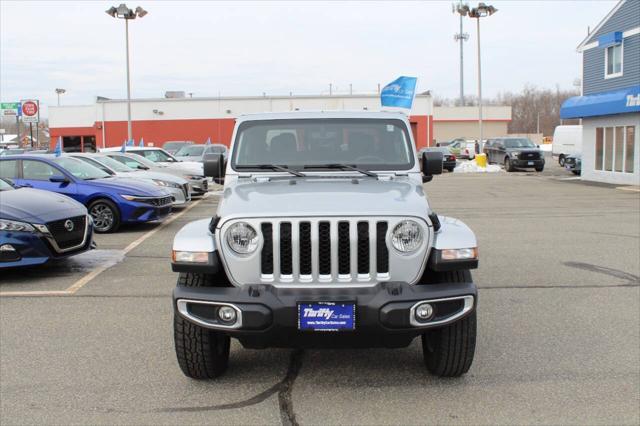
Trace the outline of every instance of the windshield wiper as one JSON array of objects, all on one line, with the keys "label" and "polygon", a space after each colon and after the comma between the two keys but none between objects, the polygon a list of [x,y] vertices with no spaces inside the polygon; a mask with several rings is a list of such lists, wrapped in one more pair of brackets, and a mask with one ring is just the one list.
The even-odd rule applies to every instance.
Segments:
[{"label": "windshield wiper", "polygon": [[303,169],[332,169],[347,170],[356,171],[368,176],[377,178],[378,176],[376,173],[350,165],[346,164],[323,164],[319,165],[305,165]]},{"label": "windshield wiper", "polygon": [[306,177],[306,175],[295,170],[290,169],[286,166],[269,164],[260,164],[258,165],[236,165],[236,169],[240,170],[247,169],[263,169],[287,172],[293,175],[300,177]]}]

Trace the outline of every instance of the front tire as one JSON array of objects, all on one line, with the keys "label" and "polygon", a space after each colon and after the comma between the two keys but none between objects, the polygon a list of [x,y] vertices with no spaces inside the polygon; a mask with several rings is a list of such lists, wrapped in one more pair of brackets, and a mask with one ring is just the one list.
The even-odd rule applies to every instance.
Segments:
[{"label": "front tire", "polygon": [[565,157],[562,153],[559,157],[558,161],[560,166],[563,167],[565,166]]},{"label": "front tire", "polygon": [[[230,338],[223,333],[196,325],[183,318],[178,312],[174,310],[174,343],[178,363],[183,373],[188,377],[195,379],[212,379],[220,376],[227,370],[230,350]],[[179,273],[178,286],[191,287],[208,287],[213,286],[213,276],[204,274],[186,273]]]},{"label": "front tire", "polygon": [[114,203],[107,199],[97,199],[89,204],[88,211],[93,220],[94,228],[95,232],[100,233],[108,233],[117,231],[120,225],[120,212]]},{"label": "front tire", "polygon": [[504,161],[504,169],[508,172],[513,172],[514,170],[514,168],[509,158],[507,156]]},{"label": "front tire", "polygon": [[536,167],[535,170],[537,172],[542,172],[544,170],[544,166],[540,167]]},{"label": "front tire", "polygon": [[[428,331],[422,335],[422,344],[424,361],[427,369],[431,374],[442,377],[457,377],[466,373],[471,367],[474,357],[476,341],[476,308],[470,314],[450,325],[437,329]],[[446,283],[472,282],[471,272],[467,270],[437,273],[437,281]]]}]

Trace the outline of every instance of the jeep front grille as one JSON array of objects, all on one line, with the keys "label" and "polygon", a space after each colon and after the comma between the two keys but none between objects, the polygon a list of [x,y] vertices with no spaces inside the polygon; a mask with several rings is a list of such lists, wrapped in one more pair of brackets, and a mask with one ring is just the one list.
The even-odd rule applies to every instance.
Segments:
[{"label": "jeep front grille", "polygon": [[[427,222],[423,218],[391,216],[358,217],[298,217],[276,218],[236,218],[223,222],[215,233],[223,264],[230,280],[234,285],[265,284],[280,286],[367,286],[382,282],[394,281],[414,283],[420,278],[432,244],[433,234]],[[412,254],[401,253],[391,247],[390,234],[397,224],[406,219],[412,219],[421,225],[425,238],[420,248]],[[238,254],[229,247],[227,233],[232,225],[238,222],[246,222],[259,233],[259,244],[257,250],[249,254]]]},{"label": "jeep front grille", "polygon": [[[262,233],[263,245],[260,255],[262,280],[311,282],[314,275],[318,275],[318,281],[368,281],[388,278],[389,267],[388,250],[386,246],[386,234],[388,227],[387,221],[345,220],[325,221],[313,222],[302,220],[295,223],[285,221],[277,223],[261,223],[260,229]],[[273,266],[279,264],[279,271]],[[278,248],[274,250],[275,240]]]}]

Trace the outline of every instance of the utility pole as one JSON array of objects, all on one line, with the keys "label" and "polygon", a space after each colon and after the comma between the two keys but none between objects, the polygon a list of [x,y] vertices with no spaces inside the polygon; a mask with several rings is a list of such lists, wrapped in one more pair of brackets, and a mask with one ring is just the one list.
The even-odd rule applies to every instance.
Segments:
[{"label": "utility pole", "polygon": [[[464,15],[460,14],[459,21],[459,33],[454,34],[454,41],[459,42],[460,68],[460,106],[465,106],[464,93],[464,69],[463,48],[464,42],[469,39],[469,34],[463,32],[463,16]],[[452,10],[455,14],[458,9],[463,6],[462,0],[457,4],[452,4]]]}]

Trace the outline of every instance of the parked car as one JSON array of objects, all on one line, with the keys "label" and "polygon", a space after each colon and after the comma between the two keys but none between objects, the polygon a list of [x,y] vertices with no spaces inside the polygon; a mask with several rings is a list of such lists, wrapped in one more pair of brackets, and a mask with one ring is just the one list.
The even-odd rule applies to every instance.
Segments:
[{"label": "parked car", "polygon": [[10,179],[0,178],[0,268],[31,266],[45,263],[51,260],[64,258],[85,252],[95,247],[93,240],[93,224],[85,206],[68,197],[51,192],[28,188],[17,188]]},{"label": "parked car", "polygon": [[569,155],[565,157],[564,166],[567,170],[571,171],[574,175],[581,175],[581,154],[577,153],[575,154]]},{"label": "parked car", "polygon": [[422,158],[422,154],[425,152],[442,152],[443,156],[443,169],[450,171],[448,172],[453,172],[457,164],[457,160],[455,155],[451,151],[448,146],[442,146],[440,147],[431,147],[423,148],[419,151],[418,159]]},{"label": "parked car", "polygon": [[425,152],[418,162],[408,116],[396,112],[355,112],[300,112],[245,115],[237,118],[231,150],[233,160],[225,164],[221,154],[211,154],[204,163],[207,175],[215,179],[224,178],[224,195],[209,217],[186,224],[173,239],[172,269],[180,274],[173,293],[175,350],[180,368],[186,376],[199,379],[214,378],[224,373],[229,361],[230,338],[237,338],[244,347],[405,347],[420,336],[426,369],[437,376],[459,376],[467,372],[472,364],[476,339],[476,313],[477,291],[469,270],[478,266],[476,236],[459,220],[436,215],[431,209],[422,186],[442,171],[442,152]]},{"label": "parked car", "polygon": [[168,167],[148,160],[140,155],[128,153],[123,153],[119,151],[110,151],[104,153],[109,157],[133,169],[146,170],[170,174],[185,178],[189,183],[190,191],[190,195],[202,195],[208,191],[208,181],[203,175],[195,174],[179,169]]},{"label": "parked car", "polygon": [[99,168],[111,176],[127,178],[138,179],[161,187],[165,189],[172,195],[172,206],[183,206],[191,200],[189,182],[182,177],[166,173],[156,172],[131,168],[124,164],[104,154],[73,153],[68,155],[81,160]]},{"label": "parked car", "polygon": [[[160,148],[152,147],[126,147],[124,152],[128,153],[137,154],[159,165],[162,165],[171,168],[183,170],[194,175],[204,176],[202,163],[194,161],[179,161],[172,155]],[[110,148],[102,149],[101,152],[121,152],[122,148]]]},{"label": "parked car", "polygon": [[17,148],[7,148],[9,149],[5,149],[0,152],[0,157],[2,157],[12,155],[19,155],[24,153],[28,151],[27,149]]},{"label": "parked car", "polygon": [[192,145],[183,146],[174,156],[180,161],[195,161],[202,162],[204,154],[221,154],[226,161],[228,148],[222,144],[217,144],[203,145],[199,144],[197,145]]},{"label": "parked car", "polygon": [[475,141],[461,138],[457,138],[452,141],[447,146],[452,154],[454,154],[457,158],[466,159],[471,159],[475,158],[476,149],[475,145]]},{"label": "parked car", "polygon": [[182,147],[190,145],[195,143],[191,141],[190,141],[166,141],[162,146],[163,149],[169,153],[173,155],[175,155]]},{"label": "parked car", "polygon": [[582,140],[583,130],[582,125],[560,125],[555,128],[552,146],[552,156],[557,157],[560,166],[564,166],[566,157],[575,154],[580,154],[582,151]]},{"label": "parked car", "polygon": [[171,196],[165,189],[134,179],[113,178],[101,170],[78,159],[66,156],[38,155],[23,154],[19,156],[0,157],[0,177],[10,178],[16,185],[50,191],[68,196],[85,205],[94,222],[95,232],[115,232],[122,223],[137,223],[162,220],[167,217],[171,209]]},{"label": "parked car", "polygon": [[538,172],[543,171],[545,163],[544,152],[528,138],[516,137],[505,137],[501,138],[494,138],[486,142],[483,151],[487,156],[488,163],[504,164],[505,171],[511,172],[518,168],[533,168]]}]

